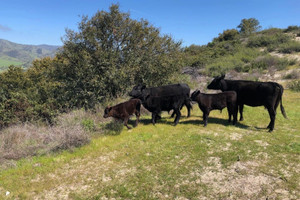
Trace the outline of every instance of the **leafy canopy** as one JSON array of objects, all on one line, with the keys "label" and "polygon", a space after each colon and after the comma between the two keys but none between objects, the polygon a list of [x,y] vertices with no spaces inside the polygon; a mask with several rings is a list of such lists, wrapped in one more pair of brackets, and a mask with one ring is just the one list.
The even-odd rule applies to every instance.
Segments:
[{"label": "leafy canopy", "polygon": [[257,19],[253,18],[248,18],[250,19],[242,19],[241,23],[236,27],[240,29],[239,33],[240,32],[243,35],[248,36],[260,30],[261,28],[260,24],[259,26],[259,21]]},{"label": "leafy canopy", "polygon": [[130,18],[130,14],[120,12],[118,5],[113,4],[108,11],[99,11],[93,17],[89,18],[85,16],[79,24],[79,32],[67,30],[62,51],[58,56],[63,60],[59,69],[60,80],[67,94],[62,94],[66,100],[75,106],[82,106],[93,107],[96,102],[101,101],[108,97],[114,97],[125,94],[134,84],[143,83],[152,86],[168,83],[173,76],[180,69],[180,50],[181,42],[176,42],[168,35],[161,35],[159,29],[152,26],[148,21],[144,20],[137,21]]}]

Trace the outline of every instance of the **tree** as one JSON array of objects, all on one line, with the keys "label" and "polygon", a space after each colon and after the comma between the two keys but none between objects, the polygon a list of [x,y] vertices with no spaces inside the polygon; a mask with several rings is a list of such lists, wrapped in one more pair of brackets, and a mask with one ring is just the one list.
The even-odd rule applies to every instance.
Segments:
[{"label": "tree", "polygon": [[123,94],[136,83],[143,83],[152,86],[168,83],[170,79],[180,68],[180,58],[181,42],[176,42],[168,35],[161,35],[159,29],[152,26],[148,21],[144,20],[139,21],[130,19],[130,14],[120,12],[118,5],[113,4],[109,9],[109,12],[103,11],[99,11],[92,18],[83,17],[81,23],[79,23],[78,32],[67,30],[62,51],[57,56],[61,61],[56,68],[56,74],[65,92],[61,97],[72,106],[81,107],[93,107],[96,102],[102,101],[108,97],[115,97]]},{"label": "tree", "polygon": [[247,36],[252,34],[256,32],[260,29],[261,29],[261,25],[260,27],[259,22],[257,19],[253,18],[248,18],[250,19],[242,19],[240,24],[236,27],[240,29],[239,33],[240,32],[243,35]]},{"label": "tree", "polygon": [[237,40],[237,39],[239,36],[239,32],[235,29],[230,29],[223,31],[223,33],[220,33],[219,36],[220,37],[214,38],[214,41],[220,41],[218,42],[227,41]]}]

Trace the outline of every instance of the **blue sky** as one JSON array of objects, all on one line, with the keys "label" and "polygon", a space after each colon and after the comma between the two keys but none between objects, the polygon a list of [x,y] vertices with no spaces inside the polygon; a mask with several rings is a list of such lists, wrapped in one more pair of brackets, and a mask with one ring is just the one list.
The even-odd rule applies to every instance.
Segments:
[{"label": "blue sky", "polygon": [[295,25],[300,26],[300,0],[117,0],[12,0],[3,0],[0,4],[0,39],[4,39],[23,44],[39,44],[62,45],[61,39],[65,34],[65,27],[77,31],[77,25],[81,20],[81,16],[92,16],[98,11],[103,10],[107,11],[112,3],[119,3],[121,12],[130,12],[131,18],[138,20],[142,18],[147,20],[156,27],[160,28],[162,34],[169,34],[176,40],[181,40],[184,46],[188,46],[192,44],[203,45],[209,42],[220,33],[227,29],[236,28],[243,18],[256,18],[260,23],[263,29],[272,27],[281,28],[285,28],[290,25]]}]

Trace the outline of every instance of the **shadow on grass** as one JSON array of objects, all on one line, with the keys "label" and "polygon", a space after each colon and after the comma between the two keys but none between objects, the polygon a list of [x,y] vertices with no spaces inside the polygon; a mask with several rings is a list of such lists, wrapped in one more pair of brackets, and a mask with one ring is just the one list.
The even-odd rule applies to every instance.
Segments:
[{"label": "shadow on grass", "polygon": [[[238,122],[237,123],[236,125],[233,125],[232,122],[228,123],[228,120],[219,118],[209,117],[208,120],[208,124],[221,124],[225,126],[235,126],[239,128],[245,129],[249,128],[249,126],[242,124]],[[183,124],[201,125],[202,127],[204,124],[202,118],[198,119],[190,119],[186,117],[182,117],[181,119],[184,118],[188,120],[183,121],[179,121],[178,125]],[[168,117],[160,119],[155,123],[160,124],[166,124],[173,125],[174,127],[174,122],[167,119],[171,119]],[[143,123],[145,125],[152,124],[151,119],[142,119],[141,118],[140,123]]]},{"label": "shadow on grass", "polygon": [[119,135],[122,131],[124,127],[123,123],[120,121],[114,120],[106,124],[102,127],[102,131],[103,130],[105,135]]},{"label": "shadow on grass", "polygon": [[[102,127],[102,131],[103,130],[105,135],[119,135],[122,131],[124,129],[128,130],[126,126],[125,127],[123,121],[119,120],[112,120],[112,121],[106,124]],[[128,125],[131,128],[135,128],[136,122],[136,120],[130,120],[129,118]]]},{"label": "shadow on grass", "polygon": [[[245,129],[249,128],[249,126],[242,124],[238,122],[237,121],[236,125],[233,125],[231,121],[230,124],[227,119],[217,118],[213,117],[209,117],[208,120],[208,124],[221,124],[225,126],[236,126],[236,127]],[[189,120],[181,122],[179,123],[184,124],[202,125],[203,127],[204,123],[203,121],[202,118],[198,120]]]},{"label": "shadow on grass", "polygon": [[258,130],[267,130],[269,128],[265,127],[259,127],[255,126],[254,128]]}]

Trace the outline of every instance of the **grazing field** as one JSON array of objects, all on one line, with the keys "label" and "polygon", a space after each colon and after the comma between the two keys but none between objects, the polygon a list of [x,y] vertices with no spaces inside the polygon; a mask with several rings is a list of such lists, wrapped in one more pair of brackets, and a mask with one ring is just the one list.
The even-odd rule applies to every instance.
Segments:
[{"label": "grazing field", "polygon": [[9,60],[5,58],[0,58],[0,71],[5,69],[9,66],[11,65],[15,65],[17,66],[23,64],[21,63],[22,62]]},{"label": "grazing field", "polygon": [[[207,127],[203,128],[202,114],[197,105],[193,106],[192,114],[190,118],[183,117],[177,126],[173,126],[173,119],[169,118],[169,114],[163,113],[163,118],[154,127],[150,122],[150,116],[142,115],[140,125],[130,130],[113,122],[106,124],[97,124],[105,130],[105,134],[93,138],[90,144],[74,150],[20,160],[15,167],[0,170],[0,199],[146,199],[300,199],[300,94],[285,90],[283,97],[283,104],[289,119],[284,119],[278,108],[274,131],[270,134],[266,128],[269,122],[268,112],[262,107],[244,107],[244,121],[235,126],[228,124],[226,108],[222,113],[218,111],[211,111]],[[134,116],[131,121],[131,125],[134,124]],[[182,115],[186,115],[185,107]]]}]

